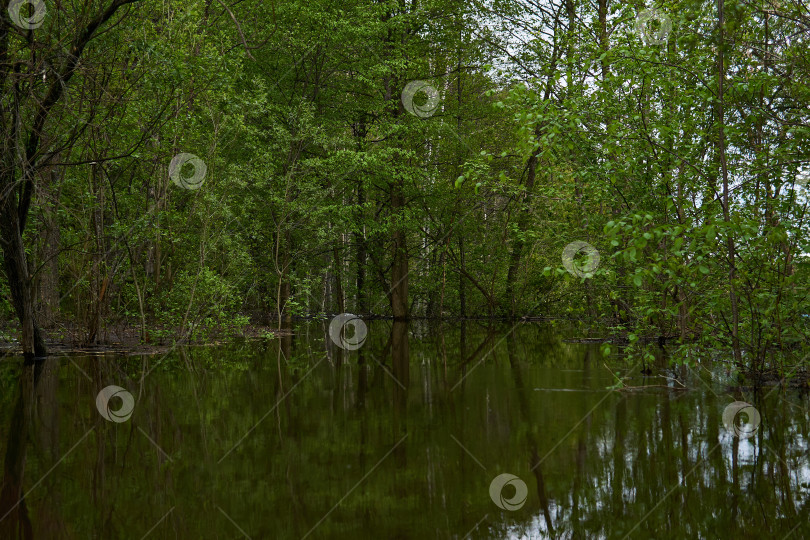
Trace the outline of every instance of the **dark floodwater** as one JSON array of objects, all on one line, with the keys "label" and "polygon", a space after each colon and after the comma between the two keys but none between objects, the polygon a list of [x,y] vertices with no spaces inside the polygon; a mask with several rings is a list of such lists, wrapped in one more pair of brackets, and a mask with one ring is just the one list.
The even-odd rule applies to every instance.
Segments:
[{"label": "dark floodwater", "polygon": [[[536,325],[487,327],[467,322],[466,328],[370,322],[367,343],[351,353],[331,345],[323,324],[301,325],[293,338],[218,347],[192,347],[157,356],[53,358],[33,366],[11,357],[0,361],[0,450],[4,465],[0,503],[0,538],[132,538],[253,539],[646,538],[809,538],[808,396],[794,392],[747,394],[729,391],[721,369],[667,367],[663,357],[651,376],[641,376],[631,360],[611,358],[611,369],[631,385],[658,385],[662,387],[620,392],[607,389],[616,382],[595,346],[564,343],[561,330]],[[762,420],[752,437],[740,438],[723,425],[723,410],[737,399],[754,404]],[[105,403],[103,389],[112,384],[126,390]],[[690,389],[679,392],[665,376],[682,380]],[[757,414],[749,409],[747,430]]]}]

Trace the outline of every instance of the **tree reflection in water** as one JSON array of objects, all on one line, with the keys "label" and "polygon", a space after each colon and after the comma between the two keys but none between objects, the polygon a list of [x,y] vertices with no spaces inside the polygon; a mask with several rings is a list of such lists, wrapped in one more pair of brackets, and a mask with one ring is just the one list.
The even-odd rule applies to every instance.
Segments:
[{"label": "tree reflection in water", "polygon": [[[510,328],[467,322],[462,328],[373,321],[364,347],[352,352],[333,347],[320,324],[298,326],[284,339],[178,350],[165,359],[91,358],[53,359],[37,362],[7,359],[0,363],[0,426],[4,464],[0,509],[0,538],[122,538],[233,537],[241,531],[258,538],[342,538],[482,538],[739,538],[765,533],[808,537],[808,396],[792,391],[737,393],[717,381],[701,381],[685,367],[669,368],[662,357],[652,377],[634,374],[632,361],[610,366],[634,385],[670,385],[659,374],[680,379],[690,390],[647,389],[623,393],[607,389],[615,380],[595,347],[563,342],[561,332],[533,324]],[[94,406],[97,390],[113,383],[128,387],[138,402],[132,418],[120,424],[103,421]],[[723,407],[736,400],[750,401],[761,413],[761,425],[753,438],[736,438],[723,427]],[[516,511],[500,510],[489,497],[489,483],[500,473],[513,473],[530,487],[526,503]]]}]

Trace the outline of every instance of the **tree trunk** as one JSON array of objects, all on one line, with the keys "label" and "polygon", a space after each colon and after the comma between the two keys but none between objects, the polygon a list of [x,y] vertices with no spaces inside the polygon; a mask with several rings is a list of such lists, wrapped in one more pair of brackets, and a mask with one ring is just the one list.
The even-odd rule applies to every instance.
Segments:
[{"label": "tree trunk", "polygon": [[21,222],[15,206],[12,202],[13,196],[8,196],[0,205],[0,242],[2,246],[4,262],[4,270],[10,287],[12,303],[21,326],[21,343],[25,358],[40,357],[47,355],[47,349],[36,321],[34,305],[34,290],[22,237]]},{"label": "tree trunk", "polygon": [[[514,284],[517,278],[517,274],[525,243],[521,236],[528,229],[530,214],[528,210],[528,197],[534,187],[539,154],[541,150],[538,148],[530,157],[527,164],[527,177],[525,185],[525,191],[519,198],[518,231],[512,242],[512,247],[507,274],[506,289],[505,293],[507,302],[509,302],[509,317],[515,317],[516,309],[514,298]],[[539,138],[541,131],[539,123],[535,131],[535,136]]]},{"label": "tree trunk", "polygon": [[282,245],[276,255],[276,265],[278,277],[277,304],[278,328],[289,328],[291,325],[291,316],[288,304],[291,294],[291,286],[289,276],[290,254],[292,239],[289,231],[279,232],[277,238],[277,242]]},{"label": "tree trunk", "polygon": [[[356,255],[356,266],[357,309],[360,314],[367,314],[368,310],[365,288],[367,251],[366,242],[362,229],[354,233],[357,248]],[[361,182],[358,186],[358,205],[361,209],[365,203],[365,193]]]},{"label": "tree trunk", "polygon": [[738,366],[742,366],[742,360],[739,339],[739,315],[736,288],[736,264],[735,257],[736,251],[733,233],[730,227],[729,185],[725,143],[724,98],[724,83],[725,77],[724,54],[724,0],[718,0],[718,27],[719,35],[717,68],[718,72],[718,96],[717,103],[719,128],[718,147],[718,153],[721,169],[723,185],[723,218],[727,225],[726,237],[729,265],[729,297],[731,306],[732,326],[731,324],[732,344],[735,361]]},{"label": "tree trunk", "polygon": [[466,295],[466,287],[463,273],[465,271],[465,255],[463,237],[463,233],[460,232],[458,237],[459,255],[459,263],[461,272],[459,272],[459,290],[460,312],[460,318],[467,318]]},{"label": "tree trunk", "polygon": [[342,270],[343,264],[343,259],[341,255],[341,251],[343,243],[341,234],[341,238],[339,243],[333,246],[333,262],[335,270],[334,273],[335,291],[337,299],[337,308],[339,313],[346,313],[345,296],[342,283],[343,279],[343,274]]},{"label": "tree trunk", "polygon": [[90,308],[85,345],[95,344],[98,338],[107,282],[106,273],[104,237],[104,207],[105,203],[104,182],[98,178],[98,168],[94,164],[91,168],[91,178],[90,185],[94,191],[95,201],[91,222],[95,244],[95,248],[92,262],[90,280]]},{"label": "tree trunk", "polygon": [[[368,314],[368,309],[367,295],[365,290],[367,257],[367,244],[365,236],[365,227],[363,218],[366,201],[366,196],[364,180],[361,176],[357,182],[357,226],[353,235],[356,248],[356,272],[355,276],[356,292],[356,308],[359,314]],[[358,153],[365,149],[365,138],[367,134],[367,128],[364,121],[358,121],[353,128],[353,134],[356,141]]]},{"label": "tree trunk", "polygon": [[50,183],[46,190],[49,201],[43,205],[43,213],[44,221],[41,233],[43,240],[41,252],[42,267],[36,280],[37,298],[39,303],[36,314],[37,318],[46,328],[53,325],[59,312],[59,273],[58,258],[61,240],[59,217],[56,211],[59,199],[59,191],[58,186],[61,174],[59,168],[53,167],[50,172]]},{"label": "tree trunk", "polygon": [[[392,236],[393,244],[393,263],[391,273],[392,290],[391,295],[391,304],[394,320],[406,320],[408,316],[408,256],[405,229],[400,226],[395,229]],[[403,186],[401,180],[397,180],[392,184],[391,209],[393,215],[401,214],[405,206],[404,197],[402,193]]]},{"label": "tree trunk", "polygon": [[[524,242],[521,236],[528,229],[530,218],[527,200],[535,185],[537,167],[542,149],[538,146],[532,153],[527,162],[527,174],[524,193],[519,197],[518,232],[513,240],[509,266],[507,271],[506,298],[509,303],[509,317],[514,317],[515,313],[514,290],[514,283],[517,278],[517,274],[524,247]],[[550,74],[546,80],[542,99],[547,102],[552,96],[556,76]],[[556,41],[550,58],[551,73],[555,73],[560,54],[560,44]],[[539,121],[534,131],[535,138],[539,140],[543,132],[544,125]]]}]

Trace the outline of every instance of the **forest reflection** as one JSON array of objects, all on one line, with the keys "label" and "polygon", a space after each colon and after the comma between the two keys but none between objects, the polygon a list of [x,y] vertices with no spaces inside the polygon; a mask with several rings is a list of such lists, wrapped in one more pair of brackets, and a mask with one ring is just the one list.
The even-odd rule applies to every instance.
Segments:
[{"label": "forest reflection", "polygon": [[[30,361],[6,357],[0,364],[0,433],[4,466],[0,499],[0,538],[207,538],[245,534],[252,538],[625,538],[745,537],[764,532],[797,538],[808,536],[808,400],[805,393],[784,390],[751,392],[733,390],[721,366],[669,367],[663,354],[651,376],[642,376],[633,362],[611,359],[608,371],[597,347],[565,342],[563,330],[529,324],[513,328],[471,323],[444,327],[375,320],[365,346],[352,353],[333,346],[322,323],[298,324],[287,337],[222,347],[187,348],[152,357],[77,357]],[[103,419],[96,408],[96,395],[111,383],[125,388],[135,397],[134,415],[120,424]],[[758,431],[748,440],[734,436],[723,426],[723,409],[736,399],[751,402],[762,415]],[[529,486],[525,504],[513,511],[500,509],[489,495],[490,482],[501,473],[513,474]],[[615,375],[628,376],[627,385],[648,388],[614,391]]]}]

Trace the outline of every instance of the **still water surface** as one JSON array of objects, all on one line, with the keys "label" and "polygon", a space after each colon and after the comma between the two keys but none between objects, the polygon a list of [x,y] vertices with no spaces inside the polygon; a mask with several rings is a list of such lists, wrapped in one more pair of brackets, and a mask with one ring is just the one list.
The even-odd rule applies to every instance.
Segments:
[{"label": "still water surface", "polygon": [[[664,357],[651,375],[643,376],[633,362],[613,359],[608,370],[596,346],[565,342],[566,332],[545,325],[495,326],[467,323],[463,326],[370,322],[368,339],[361,349],[349,353],[331,345],[324,323],[297,325],[294,337],[224,346],[179,348],[157,356],[61,357],[27,365],[15,358],[0,359],[0,456],[4,461],[0,509],[0,538],[386,539],[515,538],[717,538],[809,538],[808,397],[796,391],[746,392],[732,390],[722,369],[710,366],[668,367]],[[723,426],[724,407],[737,400],[753,403],[762,419],[752,438],[739,438]],[[97,406],[98,392],[117,384],[134,396],[131,417],[104,419]],[[632,386],[655,385],[644,389],[614,391],[615,373]],[[108,402],[113,412],[125,402],[116,396]],[[502,490],[492,481],[504,473]]]}]

